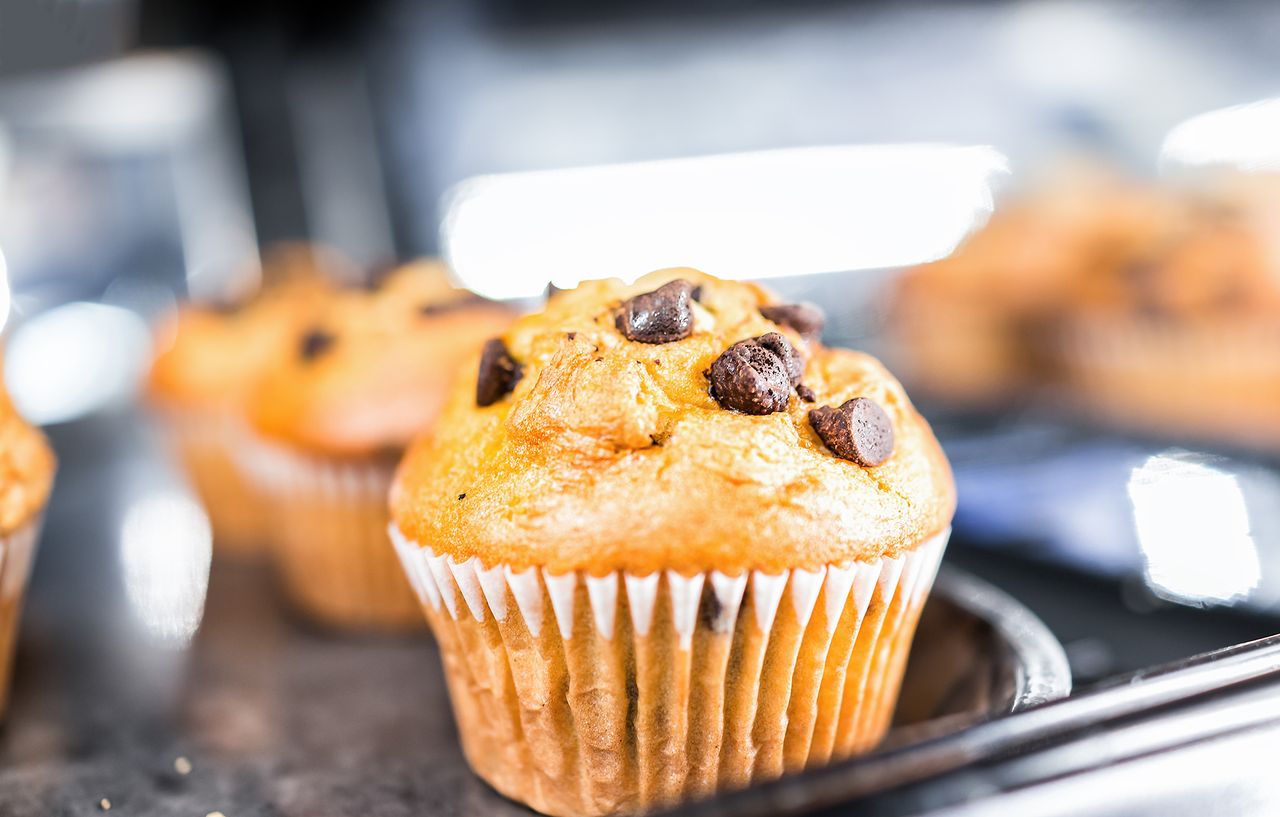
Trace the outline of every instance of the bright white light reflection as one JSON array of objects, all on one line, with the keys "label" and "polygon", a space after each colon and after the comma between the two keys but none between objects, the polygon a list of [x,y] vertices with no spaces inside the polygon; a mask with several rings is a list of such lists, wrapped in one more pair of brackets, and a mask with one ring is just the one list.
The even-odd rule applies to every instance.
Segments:
[{"label": "bright white light reflection", "polygon": [[128,508],[121,530],[120,555],[127,596],[135,614],[151,635],[178,646],[186,645],[194,634],[202,618],[208,582],[211,553],[211,531],[208,519],[200,507],[183,493],[150,493]]},{"label": "bright white light reflection", "polygon": [[23,323],[15,329],[6,356],[6,381],[16,406],[31,421],[41,425],[71,420],[113,403],[124,400],[133,393],[147,363],[151,339],[145,323],[134,313],[121,308],[84,302],[75,302],[49,310]]},{"label": "bright white light reflection", "polygon": [[1244,171],[1261,171],[1280,170],[1280,98],[1272,98],[1248,104],[1234,106],[1205,113],[1187,120],[1174,127],[1166,136],[1160,150],[1160,164],[1163,169],[1178,166],[1195,167],[1209,165],[1228,165]]},{"label": "bright white light reflection", "polygon": [[918,144],[811,148],[481,177],[462,182],[447,194],[442,236],[443,252],[463,284],[485,296],[500,298],[539,296],[549,281],[565,288],[587,279],[618,277],[629,280],[657,268],[688,265],[725,278],[764,278],[909,265],[943,257],[992,212],[992,180],[1008,171],[1006,158],[991,148]]},{"label": "bright white light reflection", "polygon": [[1133,507],[1136,534],[1145,557],[1147,582],[1158,596],[1190,605],[1230,604],[1245,599],[1260,581],[1261,572],[1257,549],[1251,533],[1247,507],[1236,477],[1205,464],[1201,458],[1187,452],[1172,451],[1153,456],[1132,471],[1127,488]]},{"label": "bright white light reflection", "polygon": [[[11,307],[11,298],[8,277],[7,263],[2,251],[0,251],[0,330],[2,330],[7,323]],[[0,164],[2,164],[3,157],[0,155]]]}]

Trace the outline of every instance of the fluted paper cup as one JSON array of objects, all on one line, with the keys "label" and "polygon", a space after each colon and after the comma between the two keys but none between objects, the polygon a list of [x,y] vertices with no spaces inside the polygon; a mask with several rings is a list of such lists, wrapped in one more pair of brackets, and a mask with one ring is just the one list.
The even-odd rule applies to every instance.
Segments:
[{"label": "fluted paper cup", "polygon": [[257,556],[263,552],[267,528],[264,504],[247,475],[243,473],[236,452],[244,442],[247,434],[240,419],[231,411],[187,411],[168,409],[157,412],[170,447],[181,462],[210,519],[216,553],[237,558]]},{"label": "fluted paper cup", "polygon": [[896,558],[771,574],[754,571],[733,576],[716,571],[686,576],[669,570],[644,576],[618,572],[597,576],[483,565],[475,558],[460,562],[404,537],[393,525],[392,539],[438,640],[465,754],[475,771],[500,792],[550,815],[599,815],[647,810],[716,791],[737,788],[871,749],[883,737],[890,724],[914,629],[949,536],[945,533]]},{"label": "fluted paper cup", "polygon": [[270,550],[289,600],[304,614],[320,624],[337,629],[368,631],[401,631],[423,628],[421,610],[386,535],[389,518],[387,498],[394,473],[394,462],[385,459],[351,460],[306,455],[258,439],[243,449],[245,467],[268,502],[270,521]]},{"label": "fluted paper cup", "polygon": [[42,518],[36,518],[9,535],[0,537],[0,716],[7,711],[14,653],[24,596],[42,525]]},{"label": "fluted paper cup", "polygon": [[1087,411],[1116,424],[1196,438],[1254,444],[1280,445],[1280,327],[1263,321],[1196,323],[1106,317],[1074,319],[1059,329],[1056,346],[1066,380],[1073,388],[1071,398]]}]

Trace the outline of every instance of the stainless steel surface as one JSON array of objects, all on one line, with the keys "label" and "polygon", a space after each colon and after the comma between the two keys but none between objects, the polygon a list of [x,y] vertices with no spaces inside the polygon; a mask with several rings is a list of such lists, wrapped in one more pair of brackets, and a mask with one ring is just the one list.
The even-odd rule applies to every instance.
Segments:
[{"label": "stainless steel surface", "polygon": [[[184,617],[158,618],[139,593],[121,541],[138,535],[138,507],[153,508],[156,494],[178,503],[172,472],[159,458],[146,425],[134,414],[120,414],[54,430],[63,466],[24,619],[12,709],[0,741],[0,813],[10,817],[91,814],[107,799],[114,813],[130,815],[302,815],[515,814],[527,812],[495,794],[469,772],[459,751],[434,644],[427,638],[355,640],[332,637],[301,624],[283,610],[264,566],[213,565],[201,628],[186,646],[175,623]],[[900,736],[923,719],[936,719],[929,732],[947,731],[1069,691],[1062,650],[1027,612],[987,585],[946,570],[926,609],[904,687]],[[165,542],[172,549],[193,548],[185,575],[198,574],[199,550],[173,526]],[[171,598],[165,611],[182,608]]]}]

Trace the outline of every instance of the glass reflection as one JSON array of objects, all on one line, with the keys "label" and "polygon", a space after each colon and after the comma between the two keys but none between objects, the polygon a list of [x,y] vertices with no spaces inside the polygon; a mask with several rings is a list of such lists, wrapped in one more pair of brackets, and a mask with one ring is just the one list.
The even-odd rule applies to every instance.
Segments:
[{"label": "glass reflection", "polygon": [[654,269],[688,265],[727,278],[761,278],[892,267],[929,261],[946,255],[992,212],[993,182],[1008,171],[1006,158],[992,148],[918,144],[801,148],[797,149],[481,177],[461,183],[447,197],[447,212],[441,236],[444,253],[465,286],[494,299],[539,296],[548,282],[569,288],[582,280],[615,276],[629,280]]},{"label": "glass reflection", "polygon": [[64,422],[84,416],[100,408],[124,402],[132,396],[147,364],[151,340],[146,324],[138,315],[118,307],[86,302],[75,302],[46,311],[15,328],[6,356],[6,380],[15,404],[30,421],[42,425]]},{"label": "glass reflection", "polygon": [[158,492],[143,496],[131,505],[125,515],[120,534],[120,556],[127,596],[134,613],[150,634],[159,640],[180,647],[188,643],[201,622],[208,583],[211,552],[211,530],[207,516],[191,498],[179,492]]},{"label": "glass reflection", "polygon": [[1128,486],[1137,537],[1144,557],[1146,582],[1157,596],[1195,606],[1228,605],[1246,599],[1261,581],[1261,568],[1245,498],[1236,476],[1209,465],[1206,457],[1182,451],[1168,451],[1152,456],[1132,471]]},{"label": "glass reflection", "polygon": [[1246,171],[1280,171],[1280,98],[1271,98],[1251,103],[1210,111],[1191,118],[1174,127],[1166,136],[1160,150],[1159,159],[1162,169],[1223,165]]}]

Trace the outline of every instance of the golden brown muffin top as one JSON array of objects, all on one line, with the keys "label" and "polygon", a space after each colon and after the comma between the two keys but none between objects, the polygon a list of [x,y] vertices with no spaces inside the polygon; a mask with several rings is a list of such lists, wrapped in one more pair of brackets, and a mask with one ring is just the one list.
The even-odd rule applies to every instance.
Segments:
[{"label": "golden brown muffin top", "polygon": [[0,389],[0,535],[8,535],[34,519],[46,505],[52,487],[57,460],[44,435],[24,420],[18,413],[7,393]]},{"label": "golden brown muffin top", "polygon": [[810,310],[775,310],[775,297],[758,285],[723,281],[688,268],[657,271],[628,286],[616,280],[590,282],[552,297],[543,312],[522,318],[471,361],[450,396],[436,434],[417,441],[401,465],[391,500],[395,522],[408,537],[460,558],[476,556],[486,565],[608,572],[776,570],[871,559],[912,548],[948,527],[956,500],[949,466],[932,434],[897,382],[876,360],[864,354],[820,345]]},{"label": "golden brown muffin top", "polygon": [[161,404],[200,408],[238,408],[257,382],[286,353],[302,326],[309,324],[334,292],[328,276],[339,262],[331,261],[327,255],[302,245],[289,245],[267,252],[263,266],[264,287],[250,301],[228,307],[188,304],[179,309],[157,335],[157,353],[151,369],[147,386],[150,397]]},{"label": "golden brown muffin top", "polygon": [[374,290],[347,290],[334,297],[322,314],[291,338],[289,355],[257,386],[249,400],[249,422],[264,436],[316,454],[356,457],[401,451],[435,420],[460,363],[470,357],[485,339],[506,328],[514,316],[509,309],[450,286],[446,269],[438,262],[422,261],[393,270]]}]

